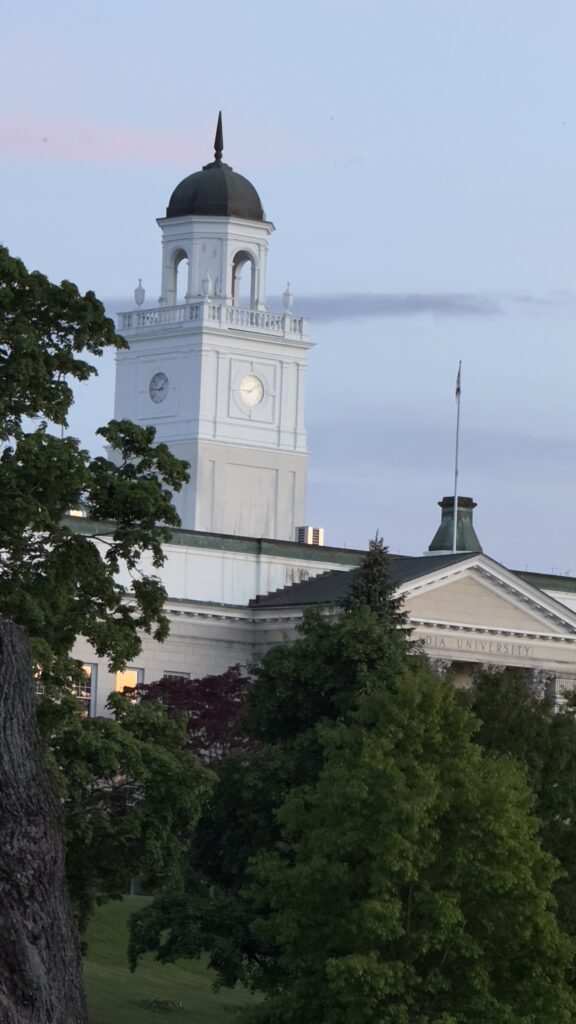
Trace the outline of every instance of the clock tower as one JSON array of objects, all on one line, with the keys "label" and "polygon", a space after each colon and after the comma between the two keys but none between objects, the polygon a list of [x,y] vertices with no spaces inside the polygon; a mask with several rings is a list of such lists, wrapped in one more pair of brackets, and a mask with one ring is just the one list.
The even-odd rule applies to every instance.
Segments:
[{"label": "clock tower", "polygon": [[295,529],[305,523],[307,451],[304,417],[306,356],[310,346],[305,319],[292,315],[290,294],[285,294],[282,314],[266,309],[266,267],[269,237],[275,226],[266,220],[260,199],[252,184],[222,161],[223,133],[219,115],[214,160],[183,180],[173,192],[164,217],[157,220],[162,233],[162,292],[156,308],[143,308],[143,289],[136,289],[137,309],[119,315],[119,329],[130,347],[117,355],[115,417],[155,426],[157,438],[190,465],[190,482],[175,499],[184,528],[210,532],[295,540]]}]

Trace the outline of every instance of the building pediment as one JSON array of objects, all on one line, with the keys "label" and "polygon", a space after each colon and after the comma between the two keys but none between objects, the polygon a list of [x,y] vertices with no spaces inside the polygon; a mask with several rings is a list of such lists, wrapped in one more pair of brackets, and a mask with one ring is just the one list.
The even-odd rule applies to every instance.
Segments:
[{"label": "building pediment", "polygon": [[576,672],[576,613],[484,555],[476,555],[406,582],[399,587],[416,636],[432,659],[449,663],[458,662],[486,663],[498,666],[513,665],[571,676]]},{"label": "building pediment", "polygon": [[[414,634],[432,660],[449,665],[461,662],[502,666],[513,665],[551,674],[576,682],[576,613],[554,598],[483,554],[459,554],[413,558],[392,556],[391,573],[397,584],[397,593],[403,597]],[[352,572],[331,572],[251,602],[263,650],[273,642],[281,642],[290,636],[305,607],[337,608],[346,597],[355,576]]]},{"label": "building pediment", "polygon": [[430,621],[457,627],[493,630],[497,628],[502,631],[521,634],[526,632],[545,635],[556,635],[576,638],[576,614],[553,598],[527,583],[515,574],[484,555],[475,555],[401,584],[398,591],[404,598],[406,608],[414,621]]}]

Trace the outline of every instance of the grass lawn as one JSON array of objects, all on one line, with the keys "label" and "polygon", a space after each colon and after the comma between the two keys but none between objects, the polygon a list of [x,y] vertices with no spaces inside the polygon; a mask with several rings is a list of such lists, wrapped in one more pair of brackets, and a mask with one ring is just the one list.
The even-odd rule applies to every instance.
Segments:
[{"label": "grass lawn", "polygon": [[[84,974],[91,1024],[193,1024],[234,1024],[234,1007],[247,1004],[252,998],[243,990],[213,992],[212,985],[215,975],[200,961],[182,961],[172,965],[159,965],[150,955],[144,959],[134,974],[130,973],[127,962],[127,924],[130,913],[147,903],[147,897],[135,896],[99,908],[88,930],[88,954],[84,967]],[[146,1005],[155,998],[174,999],[183,1004],[184,1010],[155,1011]]]}]

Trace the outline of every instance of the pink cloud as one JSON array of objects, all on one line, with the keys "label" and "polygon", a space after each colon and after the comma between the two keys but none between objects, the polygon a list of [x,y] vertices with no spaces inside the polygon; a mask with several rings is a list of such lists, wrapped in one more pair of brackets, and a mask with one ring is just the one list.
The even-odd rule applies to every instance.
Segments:
[{"label": "pink cloud", "polygon": [[[175,163],[184,167],[199,168],[212,159],[213,128],[209,129],[207,137],[187,130],[176,132],[144,129],[138,130],[125,126],[49,119],[33,114],[18,117],[0,113],[0,160],[39,161],[68,164],[135,164],[139,166]],[[267,146],[265,153],[259,155],[259,167],[298,162],[298,146],[292,150],[292,160],[287,156],[288,148],[284,138],[282,145]],[[239,140],[225,150],[224,158],[241,167],[249,166],[253,156],[253,147],[242,140],[242,134]],[[269,139],[275,134],[271,125],[264,135]]]},{"label": "pink cloud", "polygon": [[200,145],[198,141],[186,134],[142,130],[138,131],[124,127],[57,121],[46,118],[31,117],[11,118],[1,115],[0,120],[0,157],[4,159],[35,160],[41,159],[52,162],[71,163],[97,163],[114,164],[121,163],[156,164],[168,161],[199,164],[209,159],[204,142]]}]

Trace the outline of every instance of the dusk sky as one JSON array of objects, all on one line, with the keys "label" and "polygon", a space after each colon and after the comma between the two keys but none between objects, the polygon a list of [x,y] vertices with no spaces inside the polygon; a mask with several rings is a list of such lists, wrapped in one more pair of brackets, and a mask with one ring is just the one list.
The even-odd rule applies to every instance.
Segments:
[{"label": "dusk sky", "polygon": [[[485,552],[510,567],[576,574],[576,197],[576,4],[569,0],[296,0],[282,5],[266,0],[223,0],[213,5],[180,0],[31,3],[3,9],[0,72],[0,240],[29,267],[93,290],[113,309],[130,308],[139,277],[153,303],[160,288],[160,233],[154,218],[163,215],[172,190],[181,179],[210,160],[217,112],[224,111],[224,159],[253,182],[276,229],[270,244],[268,283],[272,304],[290,280],[295,312],[309,316],[312,341],[307,408],[310,450],[308,523],[325,527],[327,544],[364,547],[377,528],[392,551],[418,555],[428,547],[440,519],[436,501],[453,489],[456,372],[462,359],[460,493],[476,499],[475,525]],[[80,388],[70,428],[96,452],[95,428],[112,416],[114,365],[107,357],[98,380]]]}]

